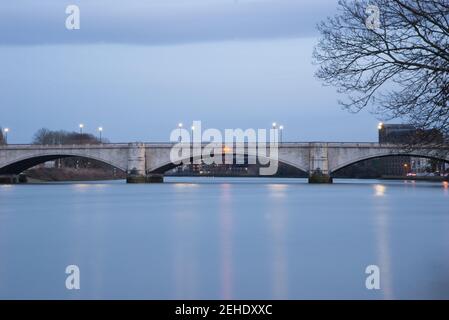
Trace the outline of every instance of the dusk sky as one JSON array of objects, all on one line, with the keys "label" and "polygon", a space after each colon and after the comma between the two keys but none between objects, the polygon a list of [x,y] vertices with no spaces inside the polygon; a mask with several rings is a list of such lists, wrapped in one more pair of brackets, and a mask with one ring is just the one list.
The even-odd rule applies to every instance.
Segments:
[{"label": "dusk sky", "polygon": [[[79,122],[85,124],[85,131],[94,133],[98,126],[104,126],[104,135],[114,142],[149,141],[168,141],[171,130],[181,121],[188,127],[193,120],[201,120],[204,128],[268,128],[274,120],[285,126],[284,141],[376,141],[378,119],[367,111],[354,115],[340,108],[335,88],[325,87],[313,76],[317,66],[312,65],[312,54],[318,35],[315,27],[318,22],[335,12],[338,0],[129,0],[125,1],[107,0],[62,1],[58,0],[16,0],[0,2],[0,126],[10,128],[9,143],[28,143],[38,128],[77,130]],[[66,5],[77,4],[81,12],[81,30],[66,30]]]}]

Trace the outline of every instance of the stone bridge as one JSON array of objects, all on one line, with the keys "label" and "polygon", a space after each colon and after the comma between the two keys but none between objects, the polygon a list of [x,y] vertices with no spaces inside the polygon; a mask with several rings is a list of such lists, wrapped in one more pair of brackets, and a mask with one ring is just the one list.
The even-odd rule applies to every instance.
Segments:
[{"label": "stone bridge", "polygon": [[[11,177],[12,181],[18,175],[25,170],[41,163],[67,157],[81,157],[100,161],[127,172],[129,182],[162,182],[164,172],[178,166],[170,161],[170,153],[174,144],[170,143],[129,143],[123,144],[69,145],[14,145],[0,146],[0,176],[6,181],[5,177]],[[393,145],[373,143],[361,143],[312,142],[308,143],[280,143],[276,154],[270,150],[266,153],[267,160],[286,164],[307,172],[311,178],[318,172],[324,178],[321,182],[331,182],[331,177],[333,173],[345,167],[364,160],[380,157],[391,156],[416,156],[449,161],[449,153],[444,149],[437,149],[424,146],[416,147],[412,149]],[[236,146],[228,152],[234,156],[251,155],[248,146],[244,145],[239,148]],[[201,148],[205,148],[207,144],[203,143]],[[194,158],[188,157],[187,162]]]}]

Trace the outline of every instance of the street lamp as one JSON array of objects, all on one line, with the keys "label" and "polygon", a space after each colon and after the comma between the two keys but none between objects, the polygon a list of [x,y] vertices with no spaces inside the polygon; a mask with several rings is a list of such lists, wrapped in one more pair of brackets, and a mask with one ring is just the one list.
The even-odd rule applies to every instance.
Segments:
[{"label": "street lamp", "polygon": [[279,128],[280,132],[280,143],[282,143],[283,136],[282,135],[284,128],[283,124],[282,126],[281,124]]},{"label": "street lamp", "polygon": [[405,170],[405,174],[407,175],[409,171],[409,169],[408,171],[409,165],[406,163],[404,163],[403,166]]},{"label": "street lamp", "polygon": [[102,135],[103,127],[100,126],[98,129],[100,138],[100,143],[102,143]]},{"label": "street lamp", "polygon": [[384,129],[384,124],[383,122],[379,122],[378,127],[378,142],[380,143],[384,143],[386,139],[385,138],[386,133]]},{"label": "street lamp", "polygon": [[83,132],[84,124],[80,123],[82,124],[79,124],[80,134],[84,133]]},{"label": "street lamp", "polygon": [[5,136],[5,144],[7,144],[8,140],[8,136],[9,128],[5,128],[4,130]]},{"label": "street lamp", "polygon": [[194,136],[193,138],[195,127],[196,126],[191,126],[191,142],[193,146]]},{"label": "street lamp", "polygon": [[272,123],[272,128],[275,129],[276,129],[277,125],[277,123],[275,122]]}]

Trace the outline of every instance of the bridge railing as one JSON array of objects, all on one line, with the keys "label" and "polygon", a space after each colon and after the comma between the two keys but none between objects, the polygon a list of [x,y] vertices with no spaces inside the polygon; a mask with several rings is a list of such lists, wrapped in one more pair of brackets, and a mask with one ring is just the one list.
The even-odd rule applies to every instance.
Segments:
[{"label": "bridge railing", "polygon": [[[134,141],[132,142],[111,142],[93,143],[71,144],[46,144],[24,143],[9,143],[4,145],[0,145],[0,146],[14,146],[35,145],[37,146],[42,145],[46,146],[59,145],[123,145],[131,143],[157,144],[175,144],[179,142],[161,141]],[[340,141],[322,141],[316,140],[318,141],[287,141],[277,142],[280,144],[305,144],[322,143],[335,144],[333,143],[342,144],[352,144],[356,143],[365,144],[378,144],[377,142],[369,141],[344,141],[346,142]],[[214,141],[202,141],[203,144],[208,144]],[[267,143],[270,141],[266,141]],[[185,142],[188,143],[190,142]]]},{"label": "bridge railing", "polygon": [[[377,142],[336,142],[314,141],[312,142],[308,141],[298,142],[289,141],[285,142],[280,142],[279,146],[289,147],[312,146],[315,144],[324,144],[328,147],[388,147],[406,147],[410,148],[410,145],[392,144],[381,144]],[[125,147],[129,145],[129,142],[107,142],[109,143],[85,144],[14,144],[0,145],[0,149],[14,148],[33,147],[58,148],[78,148],[82,147],[87,148],[110,147]],[[148,146],[172,146],[178,143],[174,142],[160,141],[162,142],[137,142],[142,143]],[[209,142],[203,141],[201,145],[205,146],[214,142]],[[418,148],[426,148],[425,145],[419,145]],[[185,142],[186,145],[190,145],[192,142]],[[245,141],[244,145],[249,145]],[[436,146],[426,146],[428,147],[434,147]],[[221,144],[218,141],[217,144]]]}]

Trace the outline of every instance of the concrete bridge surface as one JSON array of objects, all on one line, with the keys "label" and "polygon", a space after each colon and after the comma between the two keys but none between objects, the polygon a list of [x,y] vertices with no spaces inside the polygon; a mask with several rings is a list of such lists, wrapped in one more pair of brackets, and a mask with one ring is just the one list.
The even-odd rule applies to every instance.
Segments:
[{"label": "concrete bridge surface", "polygon": [[[0,176],[7,177],[15,177],[25,170],[43,162],[69,157],[81,157],[100,161],[127,172],[129,182],[162,182],[164,172],[178,166],[170,161],[170,153],[174,144],[170,143],[133,143],[113,144],[78,145],[14,145],[0,146]],[[306,142],[308,143],[279,143],[276,154],[270,149],[265,158],[269,160],[290,165],[308,173],[311,178],[319,172],[318,182],[331,182],[332,174],[338,170],[355,163],[372,158],[388,156],[417,156],[449,161],[449,153],[438,149],[422,146],[411,149],[394,145],[371,143]],[[249,156],[251,152],[246,144],[240,148],[234,147],[231,152],[233,156],[244,155]],[[207,144],[203,143],[201,148],[205,148]],[[184,161],[191,161],[190,157]]]}]

